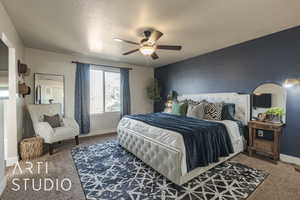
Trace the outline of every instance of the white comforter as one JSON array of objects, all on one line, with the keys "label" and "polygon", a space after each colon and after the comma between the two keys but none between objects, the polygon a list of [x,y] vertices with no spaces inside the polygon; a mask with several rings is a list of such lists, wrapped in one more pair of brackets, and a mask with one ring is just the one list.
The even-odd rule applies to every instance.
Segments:
[{"label": "white comforter", "polygon": [[[181,165],[181,169],[183,174],[187,173],[186,158],[186,154],[184,141],[182,136],[180,133],[173,131],[152,126],[140,121],[132,119],[127,118],[123,118],[119,123],[118,128],[124,127],[135,132],[135,133],[142,134],[145,136],[164,144],[169,145],[178,149],[182,152],[183,157]],[[235,153],[243,151],[244,145],[244,140],[240,133],[238,125],[235,121],[228,120],[216,121],[225,125],[228,132],[230,136]]]}]

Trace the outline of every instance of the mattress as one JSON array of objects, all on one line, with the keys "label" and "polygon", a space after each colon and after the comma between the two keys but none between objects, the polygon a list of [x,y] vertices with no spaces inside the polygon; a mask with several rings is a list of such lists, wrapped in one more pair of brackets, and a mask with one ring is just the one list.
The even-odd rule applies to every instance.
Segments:
[{"label": "mattress", "polygon": [[[182,175],[187,174],[186,153],[183,137],[180,133],[173,131],[153,126],[140,121],[128,118],[124,118],[120,121],[118,129],[119,128],[123,127],[149,138],[153,139],[159,143],[173,147],[177,149],[182,152],[181,169]],[[234,154],[243,151],[244,147],[244,139],[240,132],[239,127],[237,122],[229,120],[225,120],[221,121],[213,121],[224,124],[230,137],[234,150]]]}]

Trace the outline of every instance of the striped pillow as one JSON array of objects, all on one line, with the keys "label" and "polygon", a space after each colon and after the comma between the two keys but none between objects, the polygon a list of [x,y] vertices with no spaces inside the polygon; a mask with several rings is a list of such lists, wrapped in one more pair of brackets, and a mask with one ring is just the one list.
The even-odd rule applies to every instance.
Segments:
[{"label": "striped pillow", "polygon": [[224,103],[222,102],[220,103],[207,103],[205,107],[205,114],[204,118],[208,120],[222,120],[222,111]]}]

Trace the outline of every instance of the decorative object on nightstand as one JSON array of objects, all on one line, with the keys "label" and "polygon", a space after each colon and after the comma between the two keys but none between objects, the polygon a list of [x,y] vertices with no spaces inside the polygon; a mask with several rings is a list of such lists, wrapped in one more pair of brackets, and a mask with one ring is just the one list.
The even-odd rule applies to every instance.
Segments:
[{"label": "decorative object on nightstand", "polygon": [[266,117],[266,114],[264,113],[259,113],[257,116],[258,120],[261,121],[265,121]]},{"label": "decorative object on nightstand", "polygon": [[255,152],[261,153],[272,158],[272,159],[276,164],[280,157],[280,136],[282,135],[282,131],[284,126],[284,124],[280,123],[275,123],[256,121],[251,121],[248,123],[249,129],[249,144],[248,148],[249,156],[251,156]]},{"label": "decorative object on nightstand", "polygon": [[266,118],[269,122],[274,123],[282,123],[282,118],[284,114],[284,112],[283,108],[277,107],[272,107],[267,110],[265,114],[266,114]]},{"label": "decorative object on nightstand", "polygon": [[38,136],[36,137],[28,138],[21,141],[20,145],[20,149],[21,159],[24,160],[29,160],[40,157],[43,153],[43,138],[42,138]]}]

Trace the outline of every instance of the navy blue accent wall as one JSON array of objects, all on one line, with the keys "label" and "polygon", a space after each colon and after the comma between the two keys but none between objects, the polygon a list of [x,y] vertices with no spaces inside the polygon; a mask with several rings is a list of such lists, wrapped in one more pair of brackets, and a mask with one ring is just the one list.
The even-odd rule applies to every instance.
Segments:
[{"label": "navy blue accent wall", "polygon": [[[189,59],[155,69],[155,76],[162,85],[162,94],[165,99],[169,91],[174,90],[181,94],[213,93],[216,92],[233,92],[250,93],[260,84],[266,82],[274,82],[280,84],[286,79],[292,77],[300,77],[300,26],[295,28],[290,29],[257,39]],[[281,152],[288,155],[300,157],[300,86],[296,86],[288,89],[287,106],[287,123],[282,140]],[[162,111],[163,105],[161,104],[155,104],[155,111]]]}]

